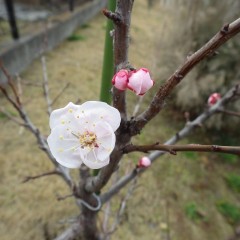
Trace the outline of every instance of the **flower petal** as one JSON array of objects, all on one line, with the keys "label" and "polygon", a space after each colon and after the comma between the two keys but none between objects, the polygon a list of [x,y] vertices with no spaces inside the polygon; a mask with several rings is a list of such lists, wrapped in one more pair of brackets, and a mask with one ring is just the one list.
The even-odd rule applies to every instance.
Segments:
[{"label": "flower petal", "polygon": [[78,110],[81,107],[78,105],[76,105],[71,102],[63,108],[57,109],[52,112],[50,116],[50,128],[52,129],[57,126],[63,124],[61,125],[65,125],[69,124],[69,120],[70,122],[74,117],[74,112]]},{"label": "flower petal", "polygon": [[83,161],[85,165],[92,169],[99,169],[109,164],[110,158],[109,156],[105,159],[103,161],[99,161],[96,156],[96,152],[94,151],[92,151],[88,153],[86,157]]},{"label": "flower petal", "polygon": [[65,126],[61,125],[58,126],[52,129],[51,133],[48,138],[47,141],[52,154],[55,158],[57,162],[58,162],[62,165],[69,168],[79,168],[82,162],[80,158],[80,145],[78,139],[68,130],[67,130]]},{"label": "flower petal", "polygon": [[120,124],[121,119],[119,111],[113,107],[103,102],[95,101],[89,101],[84,103],[80,106],[82,107],[86,117],[87,117],[93,121],[94,122],[102,121],[106,121],[112,127],[113,131],[116,131]]}]

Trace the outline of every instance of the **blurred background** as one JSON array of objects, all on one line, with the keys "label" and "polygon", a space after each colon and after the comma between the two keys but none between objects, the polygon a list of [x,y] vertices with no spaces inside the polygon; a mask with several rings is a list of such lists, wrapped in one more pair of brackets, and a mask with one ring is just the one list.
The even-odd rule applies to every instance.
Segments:
[{"label": "blurred background", "polygon": [[[64,87],[64,92],[54,104],[53,109],[63,107],[69,102],[82,102],[99,99],[101,74],[106,24],[106,19],[100,12],[105,5],[106,1],[23,0],[11,1],[14,7],[15,33],[9,19],[6,2],[11,2],[0,0],[0,58],[21,87],[21,97],[28,113],[32,120],[45,135],[49,134],[47,107],[42,91],[43,76],[42,55],[46,60],[50,96],[54,99]],[[210,154],[186,152],[162,157],[139,178],[132,197],[128,200],[126,210],[112,239],[195,240],[222,240],[238,239],[240,219],[240,182],[239,157],[223,154]],[[52,170],[51,164],[38,147],[34,138],[30,133],[7,118],[4,114],[0,113],[0,232],[1,240],[25,239],[30,240],[53,239],[77,219],[78,209],[73,199],[69,198],[58,202],[57,197],[69,194],[69,189],[58,176],[51,176],[38,179],[26,183],[22,183],[26,176],[36,175]],[[188,0],[137,0],[133,6],[129,60],[135,68],[145,67],[150,69],[152,78],[156,81],[155,86],[144,98],[140,111],[144,110],[158,88],[176,69],[185,59],[209,40],[225,24],[237,18],[240,11],[240,2],[236,0],[221,1],[213,0],[192,1]],[[220,48],[218,52],[197,66],[183,81],[169,98],[163,111],[132,142],[137,143],[164,142],[186,125],[186,111],[191,121],[206,108],[208,96],[214,92],[224,93],[235,84],[239,82],[240,72],[239,67],[240,37],[236,36]],[[218,114],[207,121],[205,125],[200,127],[180,143],[218,144],[225,145],[239,145],[240,141],[239,118]],[[133,168],[141,154],[130,154],[124,158],[119,175],[124,175]],[[113,219],[121,201],[127,190],[123,190],[110,204],[110,224]],[[127,96],[129,117],[138,99],[130,91]],[[13,117],[18,117],[16,113],[0,94],[1,107]],[[240,112],[240,105],[238,100],[234,105],[228,105],[227,109]],[[99,224],[101,224],[105,213],[105,208],[100,213]],[[4,76],[0,74],[0,81],[5,82]],[[73,170],[72,174],[77,177],[77,171]],[[120,176],[113,176],[113,180]]]}]

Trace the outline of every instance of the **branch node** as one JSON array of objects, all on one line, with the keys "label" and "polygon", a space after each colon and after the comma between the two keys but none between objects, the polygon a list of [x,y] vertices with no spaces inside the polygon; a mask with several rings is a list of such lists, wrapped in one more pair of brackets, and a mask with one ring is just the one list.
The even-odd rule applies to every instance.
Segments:
[{"label": "branch node", "polygon": [[115,12],[115,13],[112,12],[106,9],[103,9],[102,12],[107,18],[111,20],[117,25],[121,23],[122,21],[120,14]]},{"label": "branch node", "polygon": [[179,74],[177,71],[174,75],[175,78],[178,83],[182,80],[184,76],[180,74]]},{"label": "branch node", "polygon": [[70,197],[74,197],[74,194],[72,193],[64,196],[57,196],[57,200],[60,201],[64,200]]},{"label": "branch node", "polygon": [[222,35],[226,35],[228,33],[229,27],[229,23],[228,23],[224,25],[220,31],[220,32]]},{"label": "branch node", "polygon": [[212,151],[216,152],[217,151],[221,148],[220,147],[216,145],[212,145],[212,147],[211,145]]},{"label": "branch node", "polygon": [[177,152],[174,150],[170,149],[169,152],[169,153],[173,155],[177,155]]}]

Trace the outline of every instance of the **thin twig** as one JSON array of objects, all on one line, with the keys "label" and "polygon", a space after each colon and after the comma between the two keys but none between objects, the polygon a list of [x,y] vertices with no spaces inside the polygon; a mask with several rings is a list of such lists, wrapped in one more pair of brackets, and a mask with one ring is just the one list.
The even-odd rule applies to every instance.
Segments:
[{"label": "thin twig", "polygon": [[21,99],[23,94],[22,88],[21,79],[19,75],[16,76],[17,83],[17,87],[18,91],[17,90],[19,98],[22,103]]},{"label": "thin twig", "polygon": [[135,106],[132,116],[135,117],[138,112],[143,101],[144,96],[139,96],[138,100]]},{"label": "thin twig", "polygon": [[70,83],[67,83],[59,92],[56,96],[51,102],[51,106],[53,106],[53,105],[58,99],[65,91],[70,85]]},{"label": "thin twig", "polygon": [[112,234],[116,231],[118,226],[121,222],[123,214],[125,210],[127,202],[132,195],[136,187],[137,182],[136,180],[138,179],[134,179],[134,181],[132,183],[123,199],[121,201],[118,212],[117,212],[114,223],[112,225],[111,229],[107,234],[107,235],[111,235]]},{"label": "thin twig", "polygon": [[4,66],[1,60],[0,61],[0,68],[6,77],[7,79],[8,84],[12,90],[13,93],[16,100],[16,104],[19,106],[21,106],[21,103],[20,98],[18,94],[17,90],[13,82],[12,78],[5,67]]},{"label": "thin twig", "polygon": [[31,180],[37,179],[43,177],[51,175],[59,175],[60,173],[60,172],[56,170],[52,170],[52,171],[47,172],[34,176],[29,176],[25,177],[25,179],[21,182],[24,183],[25,183]]},{"label": "thin twig", "polygon": [[[16,101],[10,97],[6,89],[6,88],[1,85],[0,84],[0,89],[10,104],[16,109],[24,123],[24,127],[28,129],[35,137],[39,145],[40,150],[41,149],[45,152],[49,159],[53,164],[59,172],[62,178],[63,178],[70,188],[72,188],[73,184],[72,178],[71,177],[69,173],[69,169],[66,168],[57,163],[50,150],[47,143],[46,139],[40,132],[36,126],[34,125],[25,111],[23,106],[18,104],[17,102],[18,96],[16,96]],[[10,85],[11,81],[10,75],[6,69],[5,70],[5,74],[8,79],[8,85],[9,83]],[[11,89],[16,89],[14,85]],[[18,95],[17,91],[14,92]],[[0,67],[1,69],[1,64]]]},{"label": "thin twig", "polygon": [[41,59],[43,75],[43,90],[45,99],[47,103],[47,109],[48,115],[50,115],[52,111],[52,103],[50,99],[49,93],[48,80],[47,68],[46,64],[46,60],[45,56],[42,56]]},{"label": "thin twig", "polygon": [[72,193],[64,196],[57,196],[57,200],[60,201],[64,200],[71,197],[74,197],[74,194]]},{"label": "thin twig", "polygon": [[8,112],[3,109],[3,107],[0,107],[0,112],[2,113],[10,120],[21,126],[22,126],[26,127],[25,123],[21,122],[20,119],[17,118],[13,116]]},{"label": "thin twig", "polygon": [[222,113],[233,116],[240,117],[240,113],[238,112],[231,111],[222,109],[218,110],[219,113]]}]

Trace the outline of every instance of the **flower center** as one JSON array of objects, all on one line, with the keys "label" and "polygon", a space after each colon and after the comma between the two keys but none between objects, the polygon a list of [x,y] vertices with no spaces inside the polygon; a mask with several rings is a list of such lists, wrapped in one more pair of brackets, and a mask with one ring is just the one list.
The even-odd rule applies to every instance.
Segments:
[{"label": "flower center", "polygon": [[87,131],[86,132],[80,135],[79,136],[79,141],[81,145],[82,148],[87,147],[91,148],[98,147],[98,145],[96,141],[97,141],[97,137],[95,133]]}]

